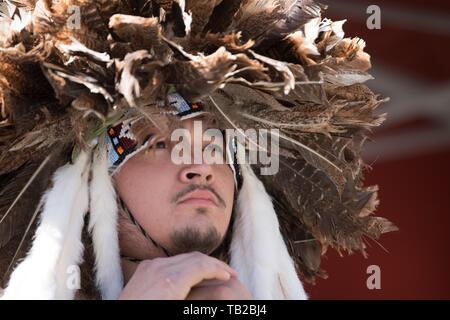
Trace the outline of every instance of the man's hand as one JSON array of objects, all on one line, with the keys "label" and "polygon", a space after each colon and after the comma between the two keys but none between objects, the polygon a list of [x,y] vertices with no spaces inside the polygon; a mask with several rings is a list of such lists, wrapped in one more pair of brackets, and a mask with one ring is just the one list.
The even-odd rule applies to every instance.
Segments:
[{"label": "man's hand", "polygon": [[213,279],[224,281],[229,280],[232,276],[236,277],[238,273],[225,263],[217,259],[198,252],[192,252],[171,257],[146,260],[140,263],[135,272],[120,295],[119,299],[140,299],[145,300],[155,299],[159,300],[164,299],[177,300],[186,298],[193,287],[204,280]]},{"label": "man's hand", "polygon": [[221,280],[205,280],[200,283],[193,288],[192,289],[186,299],[189,300],[249,300],[253,299],[250,293],[244,285],[238,280],[236,276],[234,276],[230,279],[225,281]]}]

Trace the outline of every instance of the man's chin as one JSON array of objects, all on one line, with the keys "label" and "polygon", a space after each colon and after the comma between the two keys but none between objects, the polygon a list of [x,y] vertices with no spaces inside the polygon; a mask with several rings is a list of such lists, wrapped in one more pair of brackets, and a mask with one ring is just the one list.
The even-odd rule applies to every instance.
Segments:
[{"label": "man's chin", "polygon": [[218,212],[217,211],[217,207],[208,206],[204,205],[187,205],[182,207],[178,207],[175,213],[175,215],[186,217],[194,218],[199,217],[210,217],[220,213]]},{"label": "man's chin", "polygon": [[215,227],[210,225],[206,226],[202,226],[197,223],[194,225],[190,225],[183,228],[175,230],[171,235],[171,245],[170,252],[173,254],[179,254],[197,251],[206,254],[212,253],[220,244],[223,239]]}]

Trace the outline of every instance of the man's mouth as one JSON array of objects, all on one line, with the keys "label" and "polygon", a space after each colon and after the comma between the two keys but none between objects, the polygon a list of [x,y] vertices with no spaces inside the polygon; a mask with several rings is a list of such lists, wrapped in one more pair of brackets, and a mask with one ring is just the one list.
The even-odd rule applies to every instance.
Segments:
[{"label": "man's mouth", "polygon": [[206,206],[218,206],[216,197],[213,193],[207,190],[201,190],[197,189],[189,193],[184,197],[178,201],[178,204],[201,205]]}]

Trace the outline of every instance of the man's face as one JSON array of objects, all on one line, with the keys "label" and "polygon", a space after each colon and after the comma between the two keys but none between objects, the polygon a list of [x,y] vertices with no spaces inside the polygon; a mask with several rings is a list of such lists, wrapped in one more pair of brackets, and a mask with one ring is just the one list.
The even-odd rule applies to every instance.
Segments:
[{"label": "man's face", "polygon": [[[185,164],[177,165],[172,162],[171,155],[171,149],[177,142],[170,143],[165,140],[157,140],[148,152],[142,151],[129,159],[114,176],[117,192],[138,222],[154,240],[173,254],[192,251],[198,251],[209,254],[220,245],[229,225],[233,208],[234,180],[233,174],[228,164]],[[192,149],[197,136],[193,134],[194,126],[194,120],[186,120],[180,125],[190,132]],[[206,146],[211,141],[202,141],[200,145]],[[203,130],[209,129],[205,124]]]}]

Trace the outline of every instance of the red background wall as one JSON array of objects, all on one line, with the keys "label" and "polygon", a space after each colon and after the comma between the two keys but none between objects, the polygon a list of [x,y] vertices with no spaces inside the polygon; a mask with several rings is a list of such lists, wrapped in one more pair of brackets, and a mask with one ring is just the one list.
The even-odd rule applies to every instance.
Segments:
[{"label": "red background wall", "polygon": [[[305,285],[312,299],[450,299],[450,291],[450,82],[450,61],[448,55],[450,47],[450,2],[442,0],[425,1],[388,0],[373,2],[359,0],[324,1],[330,6],[325,15],[335,20],[349,19],[343,28],[348,36],[359,36],[367,41],[366,51],[372,55],[373,70],[377,79],[368,83],[373,90],[391,98],[391,102],[384,105],[381,110],[392,115],[382,128],[374,133],[374,141],[367,144],[366,161],[372,165],[372,170],[367,172],[367,185],[379,184],[381,203],[376,214],[387,217],[399,227],[400,231],[381,236],[380,242],[387,252],[374,242],[368,250],[369,256],[366,260],[359,252],[342,258],[331,249],[323,260],[323,267],[330,274],[327,280],[318,279],[316,285]],[[372,3],[381,7],[381,30],[368,30],[366,26],[366,7]],[[366,285],[367,267],[373,264],[381,268],[381,290],[369,290]]]}]

